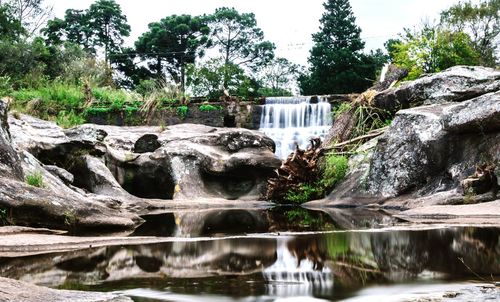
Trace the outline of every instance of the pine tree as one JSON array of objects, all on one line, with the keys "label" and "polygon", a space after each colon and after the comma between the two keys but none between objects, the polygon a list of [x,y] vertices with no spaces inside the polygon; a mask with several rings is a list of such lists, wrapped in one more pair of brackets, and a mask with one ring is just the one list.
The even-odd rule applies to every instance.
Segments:
[{"label": "pine tree", "polygon": [[303,94],[320,94],[341,93],[360,92],[370,86],[374,79],[376,64],[374,59],[370,56],[365,55],[361,52],[365,46],[360,36],[361,30],[355,23],[356,20],[352,11],[349,0],[328,0],[324,5],[326,11],[320,20],[321,24],[319,32],[313,35],[314,45],[310,53],[309,62],[311,66],[309,75],[304,75],[299,78],[301,90]]}]

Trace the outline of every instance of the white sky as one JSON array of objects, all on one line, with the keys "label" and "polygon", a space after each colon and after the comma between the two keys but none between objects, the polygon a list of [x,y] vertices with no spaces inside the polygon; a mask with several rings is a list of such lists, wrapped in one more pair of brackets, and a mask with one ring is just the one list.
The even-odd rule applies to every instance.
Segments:
[{"label": "white sky", "polygon": [[[197,15],[212,13],[216,8],[226,6],[235,8],[240,12],[252,12],[256,15],[258,26],[262,28],[267,39],[276,44],[276,54],[299,64],[306,65],[312,42],[311,35],[318,31],[320,18],[324,11],[322,4],[325,0],[116,0],[121,6],[132,28],[131,38],[126,39],[126,44],[132,46],[137,37],[147,30],[147,25],[169,15],[176,14],[186,14]],[[411,27],[418,24],[423,20],[438,20],[439,12],[460,0],[350,0],[358,25],[362,30],[362,37],[365,41],[367,49],[383,48],[383,43],[388,39],[396,36],[405,27]],[[62,18],[66,9],[87,9],[94,0],[46,0],[46,4],[53,4],[56,16]]]}]

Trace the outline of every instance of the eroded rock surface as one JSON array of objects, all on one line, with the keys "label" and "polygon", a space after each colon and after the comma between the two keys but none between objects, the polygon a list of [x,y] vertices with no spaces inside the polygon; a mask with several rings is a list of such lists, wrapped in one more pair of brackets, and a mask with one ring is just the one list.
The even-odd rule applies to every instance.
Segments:
[{"label": "eroded rock surface", "polygon": [[[350,161],[350,171],[346,178],[329,196],[327,203],[359,204],[376,203],[384,203],[391,207],[411,208],[424,205],[441,204],[454,204],[489,201],[497,199],[497,192],[492,192],[479,196],[465,196],[460,182],[474,172],[477,166],[487,164],[496,166],[497,177],[500,170],[500,72],[488,68],[459,66],[434,75],[426,76],[420,79],[380,93],[374,99],[376,105],[392,109],[425,104],[426,105],[398,111],[388,131],[380,137],[362,146]],[[384,202],[388,199],[394,199],[389,202]],[[314,204],[326,203],[322,201]]]},{"label": "eroded rock surface", "polygon": [[[0,207],[7,208],[17,224],[67,229],[85,227],[132,228],[142,221],[139,217],[130,213],[148,208],[150,200],[157,203],[169,200],[183,200],[194,202],[198,199],[257,200],[265,188],[268,175],[282,163],[274,154],[274,142],[259,132],[241,129],[226,129],[187,124],[174,126],[164,129],[157,127],[124,127],[85,125],[67,130],[62,129],[53,123],[25,115],[9,118],[10,125],[6,123],[6,104],[0,102],[2,106],[2,121],[0,146],[2,150],[0,164],[0,177],[2,181],[0,188]],[[41,175],[42,184],[37,187],[28,185],[22,175]]]}]

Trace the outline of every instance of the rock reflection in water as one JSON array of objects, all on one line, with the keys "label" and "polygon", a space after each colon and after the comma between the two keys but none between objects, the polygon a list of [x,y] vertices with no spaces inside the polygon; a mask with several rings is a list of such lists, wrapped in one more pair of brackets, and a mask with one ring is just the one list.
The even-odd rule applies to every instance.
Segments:
[{"label": "rock reflection in water", "polygon": [[445,278],[449,280],[459,280],[464,277],[474,278],[472,271],[488,278],[500,276],[500,241],[498,229],[490,228],[451,228],[447,229],[412,231],[344,232],[290,236],[234,237],[205,240],[181,239],[168,243],[121,247],[110,247],[59,254],[0,260],[0,275],[25,281],[54,287],[81,288],[92,290],[115,290],[134,289],[134,296],[140,296],[141,288],[163,294],[159,296],[184,295],[195,297],[200,293],[231,297],[278,297],[305,296],[332,299],[349,297],[366,285],[412,282],[421,282],[423,274],[431,278]]}]

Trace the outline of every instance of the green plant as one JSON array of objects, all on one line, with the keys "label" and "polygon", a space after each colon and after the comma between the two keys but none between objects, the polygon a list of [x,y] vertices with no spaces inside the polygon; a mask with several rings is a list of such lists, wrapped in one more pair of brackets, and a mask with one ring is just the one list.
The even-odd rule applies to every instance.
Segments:
[{"label": "green plant", "polygon": [[221,110],[223,109],[222,106],[216,106],[209,104],[203,104],[199,106],[199,110],[202,112],[208,112],[212,111]]},{"label": "green plant", "polygon": [[285,201],[296,204],[301,204],[319,197],[323,191],[321,185],[301,184],[298,188],[294,189],[290,189],[285,196]]},{"label": "green plant", "polygon": [[353,106],[352,105],[350,102],[343,102],[332,112],[333,116],[335,119],[339,117],[342,113],[347,112],[351,110]]},{"label": "green plant", "polygon": [[176,109],[177,114],[181,119],[185,119],[187,117],[188,111],[188,106],[182,105],[184,106],[181,106],[177,107],[177,111]]},{"label": "green plant", "polygon": [[5,226],[10,224],[10,221],[9,221],[7,209],[3,208],[0,208],[0,226]]},{"label": "green plant", "polygon": [[68,226],[74,226],[78,220],[75,214],[71,211],[67,211],[63,213],[64,220],[64,224]]},{"label": "green plant", "polygon": [[86,120],[85,119],[84,117],[78,114],[76,114],[72,109],[70,112],[62,111],[57,115],[56,122],[58,125],[64,128],[70,128],[79,125],[84,124]]},{"label": "green plant", "polygon": [[44,187],[43,181],[43,177],[41,173],[41,172],[36,171],[38,172],[36,172],[26,175],[26,183],[32,186],[41,188]]},{"label": "green plant", "polygon": [[348,159],[346,156],[342,156],[330,154],[326,156],[325,165],[321,182],[326,188],[331,188],[334,186],[344,178],[348,170]]}]

